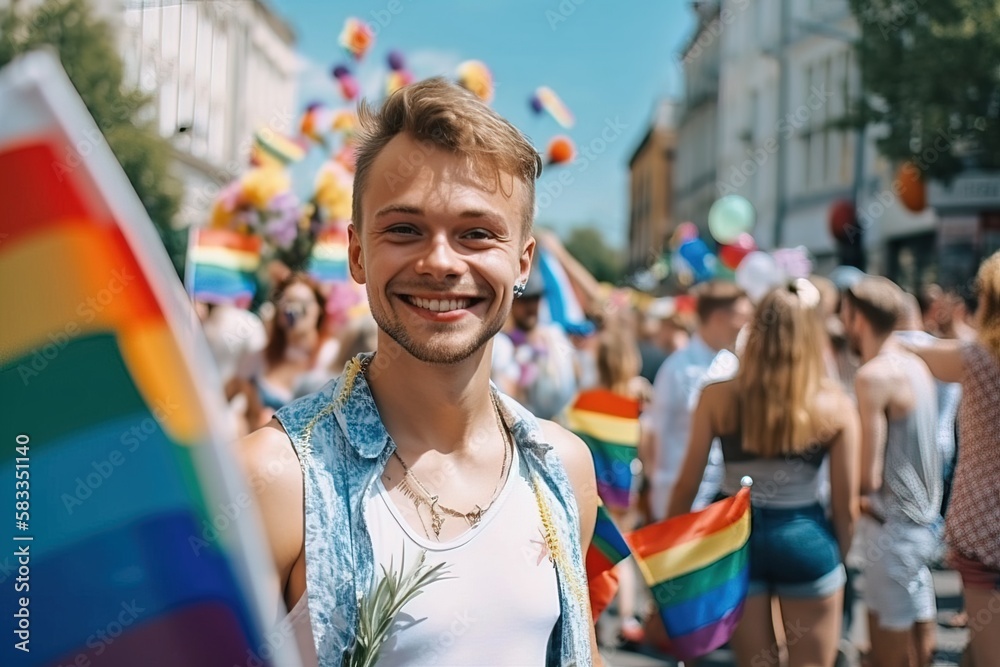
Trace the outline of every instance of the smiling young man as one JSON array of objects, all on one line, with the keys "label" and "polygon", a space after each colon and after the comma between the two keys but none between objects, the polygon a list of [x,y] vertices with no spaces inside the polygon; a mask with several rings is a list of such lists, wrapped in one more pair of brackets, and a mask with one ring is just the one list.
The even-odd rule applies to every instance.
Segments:
[{"label": "smiling young man", "polygon": [[437,78],[402,88],[375,111],[362,105],[349,253],[351,275],[366,286],[371,310],[379,328],[377,354],[357,357],[337,382],[280,410],[271,424],[245,438],[240,448],[255,489],[292,625],[304,637],[311,632],[319,665],[341,666],[342,655],[356,646],[359,602],[387,568],[410,567],[422,551],[427,565],[443,563],[449,578],[433,582],[402,608],[377,665],[588,665],[597,662],[583,560],[594,525],[597,499],[592,458],[583,442],[557,425],[539,420],[490,386],[491,339],[502,328],[516,293],[527,281],[534,249],[531,228],[539,156],[520,132],[465,90]]}]

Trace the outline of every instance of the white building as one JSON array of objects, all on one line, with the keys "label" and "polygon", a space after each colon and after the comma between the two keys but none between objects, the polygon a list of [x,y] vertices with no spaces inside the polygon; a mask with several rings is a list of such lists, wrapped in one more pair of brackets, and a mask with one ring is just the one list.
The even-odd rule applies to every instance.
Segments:
[{"label": "white building", "polygon": [[906,209],[892,192],[897,166],[880,157],[876,148],[877,126],[863,132],[836,126],[860,94],[860,74],[851,45],[859,31],[846,0],[703,0],[692,4],[699,17],[698,27],[682,52],[687,94],[678,125],[674,218],[704,224],[711,201],[726,193],[739,193],[753,202],[759,216],[754,236],[763,248],[804,245],[816,259],[816,270],[823,272],[838,264],[837,245],[828,230],[829,208],[839,199],[857,201],[868,271],[887,274],[911,290],[933,280],[948,285],[966,285],[978,259],[1000,248],[1000,173],[973,171],[961,173],[949,187],[935,182],[928,186],[928,208],[916,214]]},{"label": "white building", "polygon": [[[246,169],[254,131],[263,128],[288,135],[297,132],[296,83],[300,67],[292,28],[273,12],[264,0],[89,0],[96,14],[115,28],[125,68],[124,84],[152,96],[149,112],[161,135],[169,140],[174,150],[174,170],[184,187],[184,198],[174,223],[178,227],[204,223],[219,189]],[[25,13],[42,4],[42,0],[0,0],[0,7],[13,4]]]},{"label": "white building", "polygon": [[698,18],[697,28],[679,55],[684,74],[684,98],[678,113],[676,160],[673,182],[673,218],[675,222],[693,221],[704,226],[711,203],[718,197],[717,187],[718,107],[722,24],[719,15],[719,2],[704,2],[697,6]]},{"label": "white building", "polygon": [[246,167],[253,132],[263,127],[279,133],[293,133],[297,115],[295,89],[298,70],[294,32],[261,0],[99,0],[105,10],[119,7],[120,45],[126,68],[125,82],[154,97],[151,109],[161,135],[170,140],[174,148],[176,172],[183,181],[185,195],[175,225],[202,224],[220,187],[241,174]]}]

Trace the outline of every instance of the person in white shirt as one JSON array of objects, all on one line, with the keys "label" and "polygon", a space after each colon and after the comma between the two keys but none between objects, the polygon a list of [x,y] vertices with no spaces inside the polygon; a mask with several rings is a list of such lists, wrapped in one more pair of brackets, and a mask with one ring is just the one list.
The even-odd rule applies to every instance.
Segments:
[{"label": "person in white shirt", "polygon": [[[740,331],[749,321],[753,312],[753,305],[742,289],[732,283],[713,281],[701,286],[696,292],[698,329],[686,347],[673,353],[662,365],[656,374],[651,418],[657,441],[652,472],[650,476],[650,508],[655,522],[665,518],[668,503],[686,454],[691,416],[706,375],[720,351],[726,351],[731,358],[732,365],[723,360],[714,366],[720,372],[730,365],[735,369],[735,358],[732,354]],[[722,474],[722,454],[715,442],[693,509],[699,509],[712,502],[718,492]]]}]

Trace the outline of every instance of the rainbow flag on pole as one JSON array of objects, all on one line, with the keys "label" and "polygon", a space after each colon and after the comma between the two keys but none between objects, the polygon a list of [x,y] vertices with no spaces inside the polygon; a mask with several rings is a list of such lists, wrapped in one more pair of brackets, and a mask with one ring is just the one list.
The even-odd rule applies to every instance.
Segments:
[{"label": "rainbow flag on pole", "polygon": [[313,248],[309,261],[307,270],[310,276],[321,284],[340,283],[348,281],[348,240],[346,228],[336,225],[320,233]]},{"label": "rainbow flag on pole", "polygon": [[615,572],[615,566],[630,555],[628,544],[615,525],[603,505],[599,505],[594,534],[586,556],[586,569],[588,577],[591,606],[594,622],[598,618],[617,593],[618,585],[618,578]]},{"label": "rainbow flag on pole", "polygon": [[580,393],[567,412],[567,427],[580,437],[588,445],[594,459],[599,497],[607,506],[618,509],[627,509],[631,505],[633,485],[633,461],[637,458],[640,435],[640,404],[637,400],[616,394],[606,389],[592,389]]},{"label": "rainbow flag on pole", "polygon": [[637,530],[626,536],[633,554],[658,607],[660,617],[670,640],[671,652],[681,659],[692,659],[709,653],[727,642],[741,617],[749,579],[748,555],[750,528],[750,489],[745,487],[736,496],[719,501],[700,511],[672,518]]},{"label": "rainbow flag on pole", "polygon": [[261,237],[226,229],[193,228],[190,233],[186,280],[188,284],[188,290],[194,299],[207,303],[232,305],[244,308],[249,307],[256,290],[255,274],[260,265],[262,241]]},{"label": "rainbow flag on pole", "polygon": [[[0,71],[0,277],[0,398],[6,414],[0,425],[0,478],[10,483],[6,557],[0,555],[5,588],[0,607],[7,631],[0,653],[2,665],[180,665],[200,667],[240,664],[299,665],[294,641],[268,640],[275,619],[274,598],[266,588],[274,570],[250,503],[250,492],[234,464],[221,389],[195,317],[150,219],[55,56],[42,51],[24,56]],[[12,595],[19,566],[27,585]]]}]

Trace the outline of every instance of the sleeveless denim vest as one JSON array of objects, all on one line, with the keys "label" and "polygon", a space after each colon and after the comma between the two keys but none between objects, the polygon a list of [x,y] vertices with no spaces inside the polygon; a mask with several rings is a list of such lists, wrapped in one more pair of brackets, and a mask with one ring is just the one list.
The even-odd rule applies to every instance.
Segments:
[{"label": "sleeveless denim vest", "polygon": [[[364,519],[364,502],[371,484],[377,479],[396,446],[384,427],[364,375],[359,371],[364,354],[351,361],[341,378],[279,410],[276,416],[291,440],[302,466],[304,487],[306,577],[309,613],[320,667],[340,667],[355,641],[359,601],[373,586],[376,569],[371,538]],[[502,417],[531,472],[535,490],[551,517],[555,535],[555,557],[561,613],[549,643],[546,665],[555,667],[592,665],[589,635],[592,620],[583,557],[580,545],[579,516],[575,497],[562,463],[543,438],[536,419],[512,399],[499,393]]]}]

